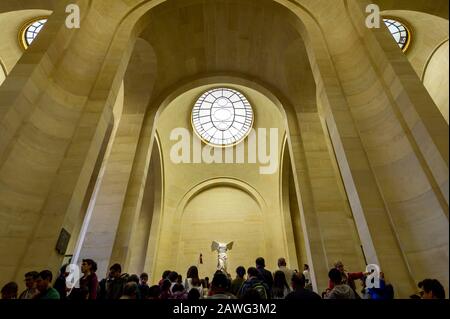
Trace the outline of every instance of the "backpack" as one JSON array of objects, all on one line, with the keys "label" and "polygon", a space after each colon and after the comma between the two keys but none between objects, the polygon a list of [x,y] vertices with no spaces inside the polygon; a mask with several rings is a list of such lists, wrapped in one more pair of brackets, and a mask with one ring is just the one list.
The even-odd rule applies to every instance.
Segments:
[{"label": "backpack", "polygon": [[267,292],[267,290],[263,283],[264,282],[258,281],[254,283],[250,288],[256,290],[262,299],[268,299]]}]

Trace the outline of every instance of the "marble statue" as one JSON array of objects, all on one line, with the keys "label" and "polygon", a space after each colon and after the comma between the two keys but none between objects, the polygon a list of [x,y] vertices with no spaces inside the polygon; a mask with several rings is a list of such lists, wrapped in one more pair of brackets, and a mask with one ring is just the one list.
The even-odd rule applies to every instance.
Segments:
[{"label": "marble statue", "polygon": [[216,242],[217,241],[213,241],[212,243],[211,250],[213,251],[217,251],[218,253],[218,257],[217,270],[223,271],[223,272],[227,273],[227,260],[228,256],[227,255],[227,251],[232,249],[233,243],[233,242],[228,243],[228,244]]}]

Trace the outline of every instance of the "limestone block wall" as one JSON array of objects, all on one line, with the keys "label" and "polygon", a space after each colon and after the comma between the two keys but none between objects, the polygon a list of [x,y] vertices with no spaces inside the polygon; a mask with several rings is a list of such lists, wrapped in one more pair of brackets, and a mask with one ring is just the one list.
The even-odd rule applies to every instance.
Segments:
[{"label": "limestone block wall", "polygon": [[396,17],[406,24],[410,30],[412,38],[411,44],[405,54],[418,76],[422,81],[428,92],[448,123],[448,112],[449,108],[448,95],[448,80],[449,76],[448,69],[448,55],[446,51],[448,47],[449,31],[449,24],[448,19],[442,18],[435,15],[415,11],[403,10],[389,10],[381,12],[383,15]]},{"label": "limestone block wall", "polygon": [[[408,272],[415,282],[424,276],[440,274],[441,280],[447,281],[447,273],[442,270],[448,263],[445,252],[447,248],[448,221],[445,194],[448,165],[448,149],[441,144],[440,138],[444,138],[445,122],[433,105],[423,86],[410,68],[413,75],[406,81],[403,77],[407,71],[406,59],[395,45],[386,29],[370,31],[365,27],[363,10],[368,3],[363,1],[344,1],[341,6],[316,8],[317,16],[321,17],[320,25],[324,33],[336,74],[337,88],[346,98],[340,103],[334,100],[328,103],[334,120],[328,119],[334,146],[343,143],[343,148],[337,147],[338,158],[344,175],[348,173],[341,163],[347,158],[353,181],[357,187],[357,196],[364,210],[377,255],[382,265],[396,282],[400,297],[415,288],[408,284]],[[382,45],[385,52],[389,52],[389,62],[399,67],[389,74],[404,79],[402,89],[386,83],[386,69],[380,71],[379,66],[387,67],[383,53],[373,54],[375,45]],[[413,123],[422,126],[423,137],[436,141],[432,148],[435,155],[429,155],[413,127]],[[429,235],[436,239],[426,247],[411,239],[429,228]],[[413,214],[412,202],[425,201],[428,193],[427,213],[422,215]],[[423,123],[412,122],[405,110],[409,102],[421,116]],[[394,93],[389,90],[395,87],[402,91],[404,97],[410,95],[412,100],[397,100],[391,95],[398,96],[399,92]],[[433,260],[441,260],[426,271],[423,266],[433,252]],[[332,21],[341,20],[342,28],[338,31]],[[368,48],[371,38],[371,31],[378,39]],[[349,179],[346,184],[348,192],[353,182]],[[415,98],[419,93],[421,97],[420,104]],[[377,210],[368,208],[374,205],[378,206]],[[408,176],[411,170],[417,173]],[[401,104],[401,114],[397,108]],[[362,34],[355,33],[355,29]],[[439,222],[433,223],[436,218]]]}]

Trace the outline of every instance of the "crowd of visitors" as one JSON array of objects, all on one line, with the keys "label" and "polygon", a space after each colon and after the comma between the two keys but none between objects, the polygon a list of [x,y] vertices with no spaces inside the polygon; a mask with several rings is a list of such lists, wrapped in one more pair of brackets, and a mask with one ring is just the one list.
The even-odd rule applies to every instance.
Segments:
[{"label": "crowd of visitors", "polygon": [[[53,285],[53,273],[48,270],[27,272],[24,277],[26,289],[19,294],[17,283],[11,282],[5,285],[1,291],[2,299],[48,299],[93,300],[141,299],[156,299],[160,300],[169,299],[189,300],[208,299],[238,299],[254,301],[268,299],[306,300],[323,299],[376,299],[381,300],[394,299],[394,287],[386,281],[384,274],[380,272],[378,288],[366,287],[366,279],[369,273],[359,272],[347,272],[342,262],[338,261],[328,273],[329,281],[327,289],[320,295],[313,291],[309,266],[305,264],[302,272],[288,268],[284,258],[278,259],[278,269],[273,273],[266,269],[264,258],[260,257],[255,260],[255,266],[246,269],[242,266],[237,267],[235,279],[229,274],[217,270],[210,283],[208,277],[200,279],[198,268],[192,265],[188,270],[185,279],[175,271],[165,270],[157,285],[149,286],[149,274],[143,273],[139,276],[132,274],[122,273],[121,265],[115,264],[111,266],[107,277],[99,281],[96,274],[97,268],[96,262],[91,259],[83,259],[81,266],[82,275],[76,288],[69,289],[66,281],[68,274],[67,264],[61,268],[60,272]],[[409,298],[426,299],[445,299],[445,289],[437,279],[426,279],[418,283],[419,293],[413,295]],[[360,279],[362,288],[359,292],[356,283]]]}]

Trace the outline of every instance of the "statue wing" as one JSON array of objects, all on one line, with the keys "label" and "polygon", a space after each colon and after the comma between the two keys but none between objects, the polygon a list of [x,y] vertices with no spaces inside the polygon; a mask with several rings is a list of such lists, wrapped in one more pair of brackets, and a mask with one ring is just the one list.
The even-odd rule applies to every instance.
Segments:
[{"label": "statue wing", "polygon": [[213,241],[211,247],[211,251],[214,251],[218,250],[219,246],[219,243],[215,241]]},{"label": "statue wing", "polygon": [[227,250],[231,250],[233,246],[234,241],[233,243],[233,241],[231,242],[226,245],[227,249]]}]

